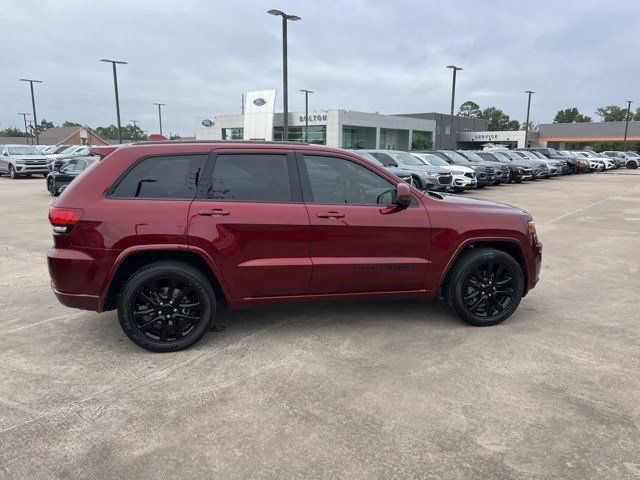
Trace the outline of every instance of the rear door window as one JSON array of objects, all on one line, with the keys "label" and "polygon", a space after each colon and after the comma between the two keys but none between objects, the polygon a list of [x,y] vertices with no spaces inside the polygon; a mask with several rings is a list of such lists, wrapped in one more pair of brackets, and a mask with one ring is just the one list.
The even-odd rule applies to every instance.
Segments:
[{"label": "rear door window", "polygon": [[145,158],[137,163],[119,182],[113,189],[110,196],[117,198],[142,198],[165,199],[194,199],[198,179],[207,157],[206,155],[171,155]]},{"label": "rear door window", "polygon": [[276,203],[292,203],[292,191],[287,154],[218,154],[215,159],[210,182],[203,195],[204,199],[222,201]]}]

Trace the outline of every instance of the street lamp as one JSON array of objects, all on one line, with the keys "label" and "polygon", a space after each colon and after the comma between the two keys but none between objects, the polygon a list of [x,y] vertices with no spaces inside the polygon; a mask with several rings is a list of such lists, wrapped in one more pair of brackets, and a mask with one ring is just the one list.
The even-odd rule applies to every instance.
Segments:
[{"label": "street lamp", "polygon": [[288,77],[287,54],[287,21],[297,21],[302,18],[295,15],[287,14],[279,10],[273,9],[267,11],[267,13],[276,16],[282,16],[282,29],[283,51],[283,109],[284,113],[283,134],[283,139],[285,142],[288,138]]},{"label": "street lamp", "polygon": [[165,104],[159,103],[154,103],[158,108],[159,127],[159,132],[161,136],[162,134],[162,120],[161,107],[164,106],[165,106]]},{"label": "street lamp", "polygon": [[116,64],[126,65],[128,63],[124,61],[113,60],[109,59],[100,59],[101,62],[111,63],[112,64],[114,83],[115,94],[116,108],[117,117],[118,139],[120,144],[122,144],[122,135],[120,113],[119,100],[118,89],[116,68]]},{"label": "street lamp", "polygon": [[[447,68],[452,69],[453,73],[452,83],[451,106],[450,130],[451,140],[451,144],[450,146],[453,150],[453,133],[454,115],[455,95],[456,81],[457,71],[464,69],[450,64]],[[457,137],[456,140],[457,142]]]},{"label": "street lamp", "polygon": [[29,144],[29,135],[27,127],[27,121],[26,117],[30,115],[29,113],[28,113],[21,112],[17,114],[23,116],[25,133],[27,138],[27,144]]},{"label": "street lamp", "polygon": [[530,128],[529,119],[530,121],[530,116],[531,96],[536,92],[532,91],[525,91],[528,95],[527,112],[526,116],[525,131],[524,148],[528,148],[528,132]]},{"label": "street lamp", "polygon": [[32,103],[33,119],[35,126],[35,140],[37,145],[39,145],[39,139],[37,127],[37,120],[35,102],[33,84],[36,83],[44,83],[40,80],[26,79],[20,79],[20,81],[27,82],[31,83],[30,84],[31,97]]},{"label": "street lamp", "polygon": [[623,147],[623,151],[626,151],[627,143],[628,128],[630,117],[630,112],[631,104],[634,103],[630,100],[627,100],[628,105],[626,117],[625,128],[624,138]]},{"label": "street lamp", "polygon": [[302,89],[299,91],[304,92],[305,96],[305,142],[308,142],[309,134],[309,123],[308,125],[309,120],[308,95],[314,93],[314,92],[310,90]]}]

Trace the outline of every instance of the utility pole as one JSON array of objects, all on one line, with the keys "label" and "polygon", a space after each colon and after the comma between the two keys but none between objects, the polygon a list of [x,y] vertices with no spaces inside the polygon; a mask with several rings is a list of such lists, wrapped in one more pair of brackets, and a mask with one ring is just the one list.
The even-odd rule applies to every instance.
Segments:
[{"label": "utility pole", "polygon": [[242,94],[241,97],[241,114],[244,115],[245,113],[245,101],[244,94]]},{"label": "utility pole", "polygon": [[132,139],[135,140],[137,140],[137,129],[136,129],[138,121],[136,120],[131,120],[131,121],[133,125]]},{"label": "utility pole", "polygon": [[[454,117],[455,95],[457,70],[463,70],[463,68],[452,65],[450,65],[446,67],[453,70],[452,85],[451,103],[450,120],[450,148],[453,149],[454,147],[454,142],[453,138],[454,132],[453,133]],[[457,142],[457,136],[456,139]]]},{"label": "utility pole", "polygon": [[634,103],[630,100],[627,100],[628,105],[626,118],[625,127],[624,139],[623,146],[623,151],[627,151],[627,144],[628,128],[630,117],[630,112],[631,104]]},{"label": "utility pole", "polygon": [[309,102],[308,104],[309,94],[315,93],[313,91],[304,89],[299,90],[305,94],[305,142],[308,142],[309,138]]},{"label": "utility pole", "polygon": [[162,118],[161,107],[164,106],[165,106],[165,104],[159,103],[154,103],[158,108],[159,129],[160,136],[161,134],[162,136]]},{"label": "utility pole", "polygon": [[283,112],[284,116],[283,127],[283,139],[284,141],[288,140],[288,75],[287,52],[287,21],[297,21],[302,18],[295,15],[287,14],[279,10],[271,9],[267,13],[273,15],[282,17],[282,37],[283,45],[282,49],[283,53]]},{"label": "utility pole", "polygon": [[27,144],[30,144],[31,142],[30,136],[27,127],[27,121],[26,117],[30,115],[29,113],[24,113],[22,112],[17,114],[23,116],[25,133],[27,138]]},{"label": "utility pole", "polygon": [[117,81],[116,65],[119,64],[125,65],[128,63],[124,61],[113,60],[109,59],[100,59],[101,62],[111,63],[112,64],[114,84],[117,119],[118,137],[119,143],[122,144],[122,137],[121,122],[119,102],[118,86]]},{"label": "utility pole", "polygon": [[37,121],[35,101],[33,83],[44,83],[40,80],[26,79],[20,79],[20,81],[26,82],[30,82],[30,88],[32,104],[33,119],[35,126],[35,139],[36,145],[39,145],[39,138],[37,128]]},{"label": "utility pole", "polygon": [[536,92],[532,91],[525,91],[528,95],[527,111],[526,116],[525,131],[524,148],[528,148],[528,132],[530,128],[529,122],[530,120],[530,116],[531,96]]}]

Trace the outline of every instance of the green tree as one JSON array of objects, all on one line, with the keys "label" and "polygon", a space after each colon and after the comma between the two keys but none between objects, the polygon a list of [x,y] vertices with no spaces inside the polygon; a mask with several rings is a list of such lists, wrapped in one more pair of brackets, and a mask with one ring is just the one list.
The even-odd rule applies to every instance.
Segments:
[{"label": "green tree", "polygon": [[171,134],[169,139],[172,140],[177,140],[182,138],[180,134]]},{"label": "green tree", "polygon": [[525,130],[534,131],[538,131],[539,127],[538,124],[532,121],[529,121],[528,129],[527,126],[527,122],[522,122],[521,127],[520,129],[524,131]]},{"label": "green tree", "polygon": [[627,110],[628,109],[614,105],[608,105],[610,106],[601,107],[596,110],[596,115],[602,118],[602,121],[607,122],[622,121],[626,120]]},{"label": "green tree", "polygon": [[480,118],[482,113],[482,112],[478,104],[472,101],[466,101],[461,104],[459,110],[458,115],[465,117],[472,118]]},{"label": "green tree", "polygon": [[520,130],[520,122],[514,119],[512,119],[505,113],[502,110],[495,107],[489,107],[481,111],[481,118],[488,120],[488,131],[497,131]]},{"label": "green tree", "polygon": [[37,129],[38,133],[42,132],[51,128],[54,128],[55,126],[53,122],[50,122],[45,119],[43,119],[37,127]]},{"label": "green tree", "polygon": [[[122,125],[122,136],[123,140],[135,141],[146,140],[148,137],[139,126],[131,124]],[[118,139],[118,129],[116,125],[112,124],[107,126],[99,126],[94,129],[94,131],[100,138],[114,140]]]},{"label": "green tree", "polygon": [[61,125],[64,127],[80,127],[81,125],[81,124],[74,122],[70,121],[66,121]]},{"label": "green tree", "polygon": [[27,135],[24,131],[14,126],[12,126],[0,131],[0,136],[17,137],[26,137]]},{"label": "green tree", "polygon": [[553,123],[579,123],[592,122],[592,118],[586,115],[581,114],[577,107],[575,107],[559,110],[554,118]]}]

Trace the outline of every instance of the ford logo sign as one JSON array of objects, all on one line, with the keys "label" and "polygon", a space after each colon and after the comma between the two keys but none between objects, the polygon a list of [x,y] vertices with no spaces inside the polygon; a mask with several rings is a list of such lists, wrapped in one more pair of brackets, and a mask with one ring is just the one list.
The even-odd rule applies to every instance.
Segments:
[{"label": "ford logo sign", "polygon": [[213,126],[214,122],[210,119],[205,119],[200,123],[205,127],[209,127]]},{"label": "ford logo sign", "polygon": [[266,100],[263,98],[258,98],[253,101],[253,103],[257,106],[261,106],[266,104]]}]

